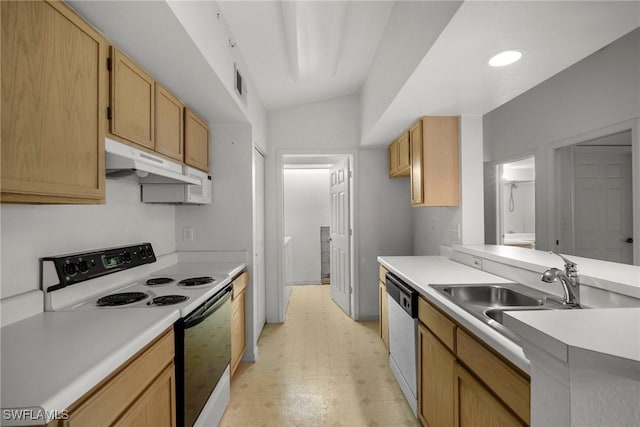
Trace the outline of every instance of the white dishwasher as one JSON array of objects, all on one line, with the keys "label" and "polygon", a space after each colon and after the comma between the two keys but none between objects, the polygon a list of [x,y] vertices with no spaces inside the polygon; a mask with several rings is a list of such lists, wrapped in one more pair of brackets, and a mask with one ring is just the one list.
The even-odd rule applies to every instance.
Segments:
[{"label": "white dishwasher", "polygon": [[404,283],[396,276],[391,273],[386,273],[386,286],[388,302],[389,343],[390,353],[390,366],[414,414],[417,415],[417,328],[418,306],[418,295],[416,291]]}]

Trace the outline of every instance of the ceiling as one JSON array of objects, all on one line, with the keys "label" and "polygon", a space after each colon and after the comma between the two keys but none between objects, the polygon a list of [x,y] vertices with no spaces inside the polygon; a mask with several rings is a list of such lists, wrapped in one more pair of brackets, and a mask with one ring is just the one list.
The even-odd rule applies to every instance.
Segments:
[{"label": "ceiling", "polygon": [[[482,115],[500,106],[640,26],[640,2],[624,1],[568,1],[550,2],[506,1],[502,2],[466,1],[458,10],[438,39],[373,128],[363,130],[363,144],[377,145],[386,144],[395,138],[421,115]],[[493,55],[506,49],[518,49],[524,52],[523,58],[517,63],[501,68],[488,67],[488,59]]]},{"label": "ceiling", "polygon": [[[467,0],[461,5],[424,58],[418,58],[418,66],[370,129],[362,129],[362,145],[388,144],[421,115],[482,115],[500,106],[640,26],[640,1],[491,1]],[[276,0],[262,1],[221,1],[220,7],[245,61],[250,75],[267,110],[284,108],[360,92],[395,2],[363,1],[348,1],[346,23],[337,69],[334,76],[324,79],[296,80],[291,70],[287,49],[281,1]],[[523,60],[503,68],[490,68],[486,62],[492,55],[506,49],[518,49],[524,52]]]},{"label": "ceiling", "polygon": [[390,13],[393,3],[389,1],[346,1],[346,13],[343,37],[340,48],[338,65],[334,76],[322,79],[296,79],[291,71],[285,34],[281,1],[220,1],[219,6],[245,62],[252,80],[263,103],[268,110],[294,106],[359,92],[364,80]]}]

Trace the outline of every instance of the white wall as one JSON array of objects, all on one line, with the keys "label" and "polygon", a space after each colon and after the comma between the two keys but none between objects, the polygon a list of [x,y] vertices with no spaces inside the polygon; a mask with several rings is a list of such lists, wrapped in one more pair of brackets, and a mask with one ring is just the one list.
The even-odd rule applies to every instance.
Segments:
[{"label": "white wall", "polygon": [[378,317],[378,256],[412,256],[414,237],[412,226],[412,211],[417,210],[411,208],[409,178],[388,178],[388,160],[386,147],[358,150],[356,181],[358,195],[357,202],[357,215],[355,233],[358,251],[359,285],[359,305],[356,309],[360,319],[371,319]]},{"label": "white wall", "polygon": [[461,225],[462,217],[462,210],[458,207],[419,207],[417,208],[412,208],[411,217],[411,222],[414,236],[413,241],[413,255],[418,256],[427,256],[440,255],[440,249],[441,245],[448,246],[461,243],[457,236],[457,228]]},{"label": "white wall", "polygon": [[[364,136],[371,131],[379,119],[423,58],[446,25],[462,3],[458,1],[397,1],[394,5],[371,64],[362,91],[362,116],[361,127]],[[407,120],[412,121],[417,117],[408,117]]]},{"label": "white wall", "polygon": [[320,226],[329,226],[330,222],[329,184],[330,174],[329,169],[286,169],[284,173],[284,235],[292,237],[292,284],[321,284],[321,269]]},{"label": "white wall", "polygon": [[39,288],[39,257],[145,242],[151,242],[157,255],[175,252],[175,233],[174,228],[175,210],[173,206],[144,204],[140,202],[140,188],[137,181],[129,179],[118,180],[106,179],[106,205],[63,206],[43,205],[1,205],[1,242],[2,248],[0,298],[4,298]]},{"label": "white wall", "polygon": [[[381,255],[406,255],[411,253],[410,210],[408,179],[389,180],[386,148],[373,150],[358,149],[360,138],[360,107],[358,97],[353,95],[271,112],[268,116],[268,131],[269,151],[266,168],[266,201],[267,301],[267,317],[270,322],[280,321],[278,310],[278,268],[278,245],[282,244],[277,228],[277,178],[280,171],[277,166],[277,152],[302,153],[321,153],[336,154],[355,152],[355,181],[358,194],[356,202],[357,216],[354,233],[355,242],[358,252],[356,266],[359,278],[360,306],[355,308],[357,316],[377,315],[377,271],[376,256]],[[385,208],[387,199],[391,201],[389,209]],[[405,203],[395,203],[401,199]]]},{"label": "white wall", "polygon": [[[625,36],[484,116],[484,128],[485,160],[493,163],[514,160],[532,154],[536,154],[536,247],[542,249],[552,248],[548,233],[548,223],[554,219],[549,212],[547,188],[557,185],[547,179],[553,168],[547,161],[551,145],[570,138],[640,117],[640,28]],[[495,217],[486,220],[495,222]]]},{"label": "white wall", "polygon": [[[174,233],[177,251],[192,251],[205,250],[214,251],[241,250],[247,252],[247,264],[250,277],[253,277],[253,261],[252,160],[253,150],[251,128],[247,125],[214,126],[211,130],[211,145],[209,163],[212,177],[213,201],[211,205],[201,206],[176,206]],[[253,321],[255,312],[254,298],[255,289],[250,285],[247,289],[247,323],[255,328],[247,328],[247,350],[248,360],[253,360],[258,335]],[[193,241],[184,241],[183,229],[187,227],[193,228]]]}]

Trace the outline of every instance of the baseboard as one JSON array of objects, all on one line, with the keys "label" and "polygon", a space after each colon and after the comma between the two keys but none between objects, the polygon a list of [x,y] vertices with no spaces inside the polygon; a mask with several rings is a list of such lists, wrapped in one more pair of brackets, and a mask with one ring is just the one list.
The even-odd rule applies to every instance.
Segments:
[{"label": "baseboard", "polygon": [[379,318],[380,317],[376,314],[371,314],[367,315],[361,315],[356,319],[354,320],[361,321],[369,321],[378,320]]}]

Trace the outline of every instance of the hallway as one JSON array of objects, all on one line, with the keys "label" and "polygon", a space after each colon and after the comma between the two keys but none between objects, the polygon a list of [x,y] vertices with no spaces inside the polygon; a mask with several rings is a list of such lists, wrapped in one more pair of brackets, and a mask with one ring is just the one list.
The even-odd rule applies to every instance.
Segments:
[{"label": "hallway", "polygon": [[330,286],[299,286],[293,288],[285,323],[266,325],[259,341],[259,361],[255,364],[241,364],[232,381],[231,400],[220,426],[419,426],[397,384],[388,365],[388,355],[378,335],[377,322],[354,322],[340,310],[330,297]]}]

